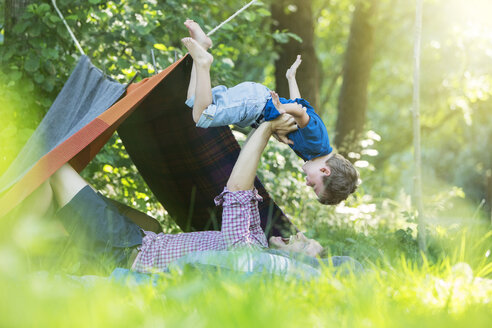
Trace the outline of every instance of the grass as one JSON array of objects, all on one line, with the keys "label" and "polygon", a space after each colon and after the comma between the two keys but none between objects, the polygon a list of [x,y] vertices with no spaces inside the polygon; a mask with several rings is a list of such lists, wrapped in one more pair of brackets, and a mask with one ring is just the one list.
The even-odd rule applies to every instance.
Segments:
[{"label": "grass", "polygon": [[158,285],[127,286],[101,281],[87,287],[81,286],[67,279],[51,275],[33,274],[2,279],[0,284],[2,292],[1,305],[3,314],[0,322],[2,327],[21,326],[53,327],[122,326],[224,327],[293,327],[297,326],[318,327],[441,327],[487,327],[492,318],[492,286],[490,282],[470,275],[465,265],[452,268],[426,267],[418,268],[402,259],[398,266],[390,268],[373,267],[370,271],[360,276],[334,276],[328,271],[318,280],[306,282],[286,281],[279,278],[263,277],[246,278],[229,274],[203,275],[191,272],[181,276],[167,276],[162,278]]},{"label": "grass", "polygon": [[[337,275],[328,267],[319,279],[304,281],[261,275],[247,277],[223,272],[208,273],[189,271],[182,275],[168,274],[160,276],[157,284],[127,285],[92,276],[85,284],[70,278],[70,274],[80,271],[77,260],[67,253],[58,261],[37,260],[50,251],[52,242],[37,237],[36,233],[27,231],[28,237],[14,231],[9,239],[3,234],[4,245],[0,249],[0,289],[1,327],[137,327],[300,327],[488,327],[492,321],[492,265],[491,257],[492,233],[486,225],[473,228],[448,229],[430,236],[431,255],[427,257],[416,256],[411,231],[393,232],[380,229],[358,234],[351,229],[318,226],[316,234],[324,234],[323,243],[330,245],[333,253],[353,256],[365,264],[366,272],[358,275]],[[30,222],[31,230],[49,229],[43,224],[37,229],[35,223]]]}]

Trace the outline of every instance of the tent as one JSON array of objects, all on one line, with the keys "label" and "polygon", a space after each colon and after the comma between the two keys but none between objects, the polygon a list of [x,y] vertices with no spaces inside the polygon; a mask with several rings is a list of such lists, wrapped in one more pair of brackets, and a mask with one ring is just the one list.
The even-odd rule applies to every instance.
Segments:
[{"label": "tent", "polygon": [[[220,227],[220,221],[215,224],[210,220],[215,212],[217,219],[221,217],[214,205],[213,198],[220,193],[225,185],[240,150],[239,146],[228,127],[197,129],[191,117],[191,110],[184,104],[192,63],[190,56],[185,56],[158,74],[127,87],[109,79],[98,69],[92,65],[86,56],[82,56],[70,77],[45,117],[5,174],[0,179],[0,217],[7,214],[63,165],[68,162],[79,172],[90,162],[117,129],[131,159],[152,191],[183,231],[204,230]],[[295,228],[270,197],[257,178],[255,185],[264,200],[260,205],[261,224],[267,235],[288,233]]]}]

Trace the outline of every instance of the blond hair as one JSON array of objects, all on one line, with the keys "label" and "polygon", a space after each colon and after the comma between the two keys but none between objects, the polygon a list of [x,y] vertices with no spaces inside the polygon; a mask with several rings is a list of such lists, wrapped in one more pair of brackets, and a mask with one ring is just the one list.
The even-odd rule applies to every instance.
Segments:
[{"label": "blond hair", "polygon": [[352,193],[357,189],[359,176],[357,171],[351,162],[339,154],[334,154],[330,158],[326,160],[325,164],[329,167],[331,172],[330,175],[323,177],[324,191],[318,199],[322,204],[331,205],[335,205],[346,199]]}]

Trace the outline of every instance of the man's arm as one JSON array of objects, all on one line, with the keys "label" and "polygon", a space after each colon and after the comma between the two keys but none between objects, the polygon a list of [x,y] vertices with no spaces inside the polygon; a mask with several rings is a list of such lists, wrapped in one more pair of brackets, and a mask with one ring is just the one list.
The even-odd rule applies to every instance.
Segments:
[{"label": "man's arm", "polygon": [[227,189],[215,199],[216,204],[223,206],[221,231],[224,239],[228,247],[237,247],[255,244],[264,247],[268,246],[264,233],[260,225],[260,219],[257,202],[260,198],[253,189],[256,172],[259,161],[270,136],[275,132],[282,134],[291,132],[297,129],[294,120],[290,117],[284,118],[282,114],[281,117],[269,122],[262,123],[257,130],[253,132],[246,143],[243,147],[233,169],[227,184]]},{"label": "man's arm", "polygon": [[302,61],[300,55],[298,55],[295,62],[292,65],[287,71],[286,73],[286,77],[288,81],[289,91],[290,95],[290,99],[302,98],[301,97],[300,93],[296,80],[296,71]]},{"label": "man's arm", "polygon": [[241,151],[227,183],[227,187],[229,191],[249,190],[253,188],[254,181],[258,164],[262,153],[270,137],[273,133],[270,122],[262,123],[251,136]]},{"label": "man's arm", "polygon": [[253,133],[247,142],[243,147],[237,160],[227,183],[227,187],[229,191],[249,190],[253,188],[256,172],[262,152],[265,148],[270,137],[275,131],[282,131],[282,134],[290,133],[296,130],[297,128],[292,120],[287,119],[287,120],[280,117],[272,121],[262,123]]}]

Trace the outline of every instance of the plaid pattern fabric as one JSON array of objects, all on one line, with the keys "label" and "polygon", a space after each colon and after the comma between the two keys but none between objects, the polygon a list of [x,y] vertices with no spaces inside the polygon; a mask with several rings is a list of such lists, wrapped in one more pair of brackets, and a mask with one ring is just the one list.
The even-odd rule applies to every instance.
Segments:
[{"label": "plaid pattern fabric", "polygon": [[257,203],[262,201],[262,197],[258,193],[256,189],[244,191],[239,191],[231,192],[225,187],[223,192],[214,199],[216,206],[222,205],[223,209],[222,218],[222,227],[221,231],[227,246],[231,247],[248,246],[254,244],[264,247],[268,247],[264,232],[261,227],[260,216]]},{"label": "plaid pattern fabric", "polygon": [[[138,108],[119,128],[118,132],[130,157],[154,194],[181,228],[186,231],[219,230],[221,226],[221,210],[214,207],[214,196],[219,194],[226,184],[240,151],[240,147],[228,127],[202,129],[196,127],[192,117],[192,111],[185,105],[186,95],[192,63],[191,58],[185,58],[169,74],[145,99]],[[295,228],[270,197],[257,178],[254,184],[264,201],[259,207],[261,226],[267,235],[287,235]]]},{"label": "plaid pattern fabric", "polygon": [[257,202],[263,200],[256,190],[230,192],[225,187],[223,192],[215,198],[215,204],[223,206],[222,227],[221,231],[207,231],[172,234],[146,232],[138,255],[132,267],[136,272],[145,272],[166,271],[169,263],[183,256],[192,252],[213,250],[217,251],[250,246],[268,247],[266,238],[260,226],[260,220]]}]

